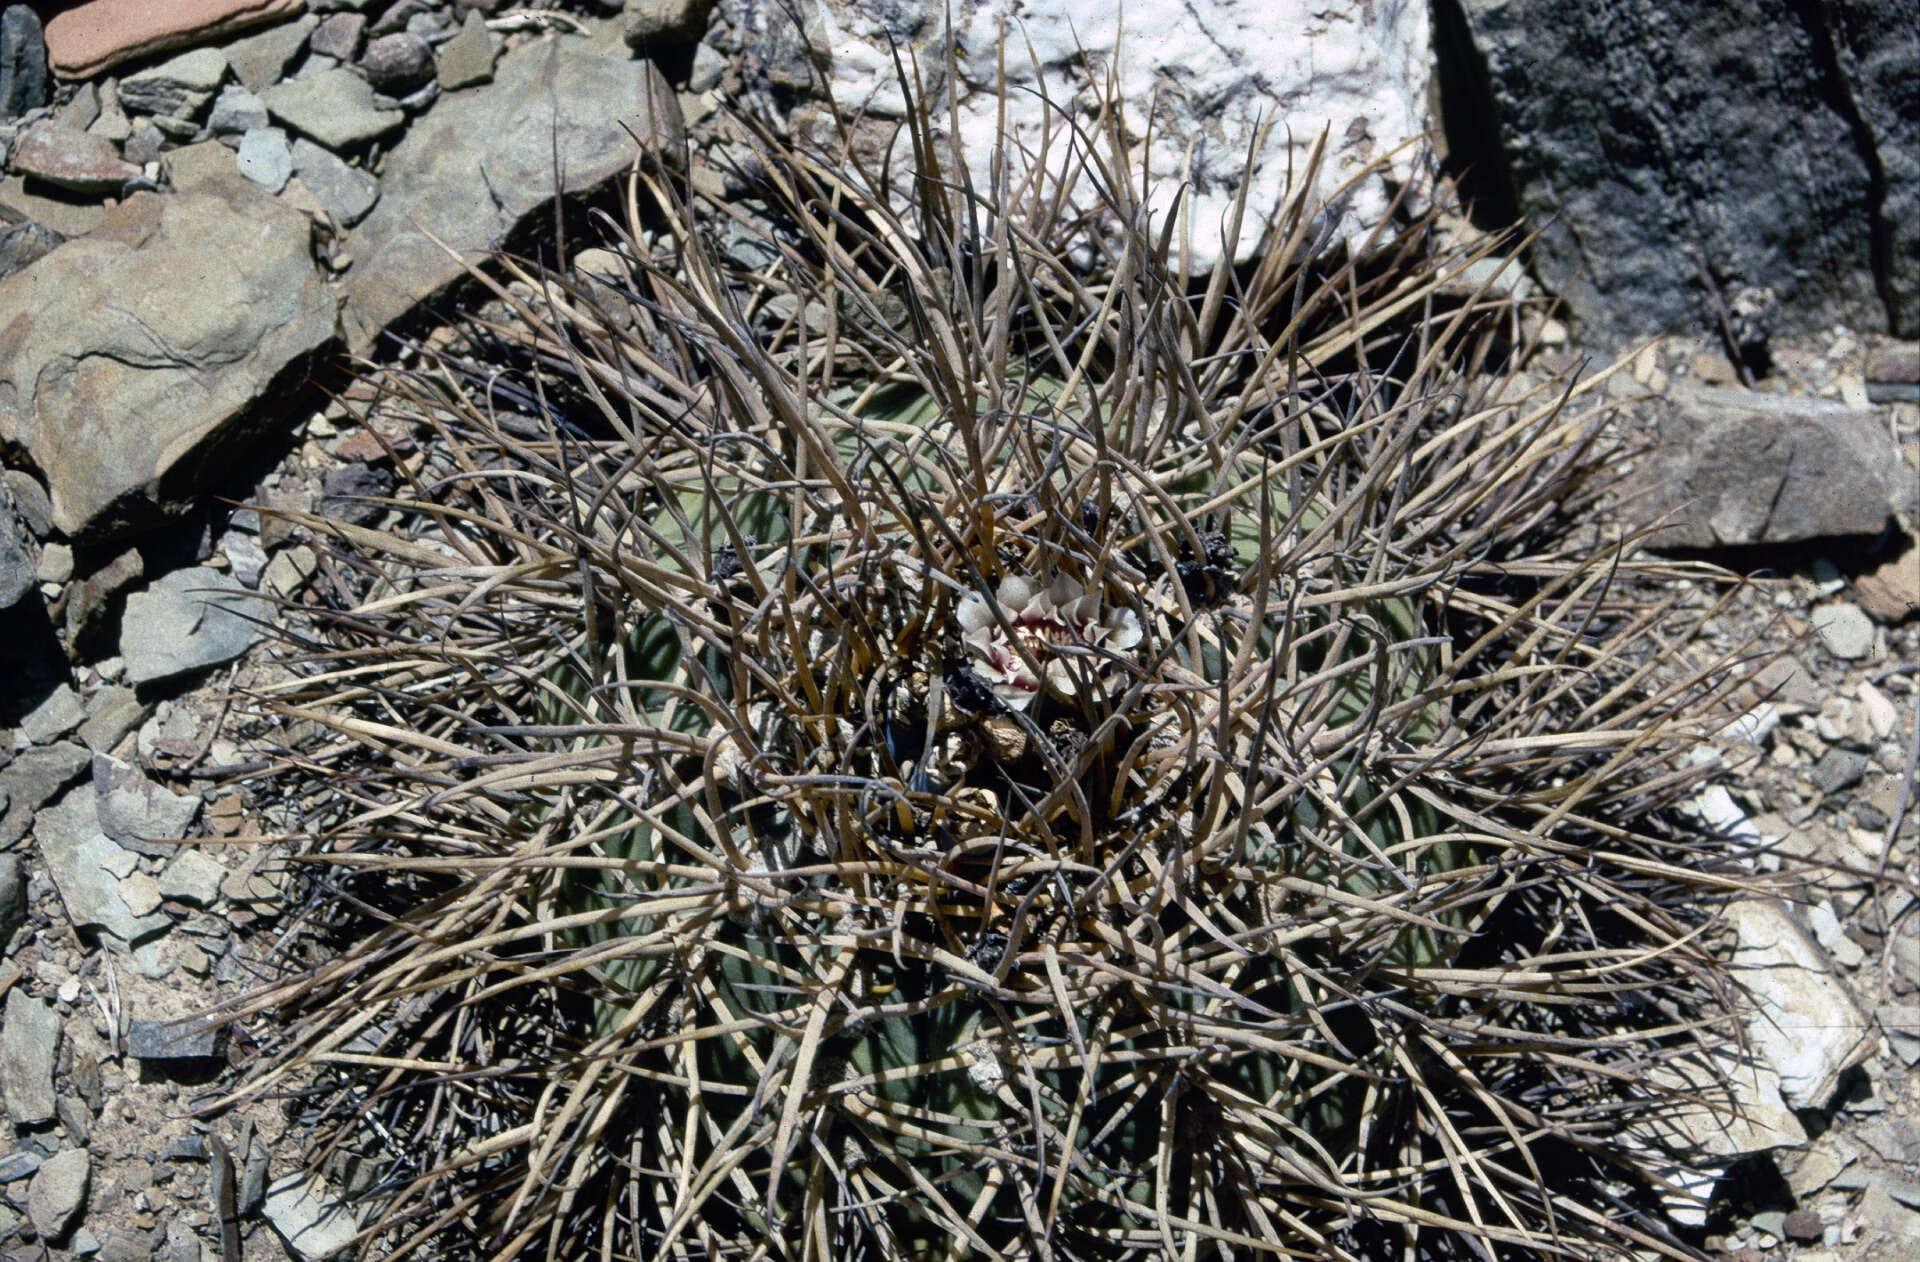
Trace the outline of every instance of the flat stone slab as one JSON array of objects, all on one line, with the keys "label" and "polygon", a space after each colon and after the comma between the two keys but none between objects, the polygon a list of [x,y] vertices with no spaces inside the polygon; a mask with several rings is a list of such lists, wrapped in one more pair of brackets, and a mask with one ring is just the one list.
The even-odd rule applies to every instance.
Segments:
[{"label": "flat stone slab", "polygon": [[35,837],[74,926],[102,929],[123,948],[168,928],[172,921],[162,912],[136,916],[121,893],[121,880],[135,871],[137,856],[113,842],[101,829],[94,793],[84,788],[71,792],[56,805],[43,809],[35,820]]},{"label": "flat stone slab", "polygon": [[1644,483],[1649,494],[1633,503],[1640,521],[1664,523],[1652,542],[1664,548],[1706,548],[1789,543],[1836,536],[1880,534],[1890,517],[1912,503],[1912,482],[1877,410],[1822,399],[1769,395],[1734,388],[1675,388],[1672,420],[1662,427],[1661,449],[1654,454]]},{"label": "flat stone slab", "polygon": [[346,148],[372,140],[402,125],[407,120],[404,110],[377,105],[373,88],[366,80],[341,66],[308,77],[288,80],[260,92],[260,98],[274,119],[330,149]]},{"label": "flat stone slab", "polygon": [[63,78],[85,78],[125,60],[215,37],[221,34],[301,12],[305,0],[144,0],[139,4],[120,0],[88,0],[54,15],[45,26],[45,36],[51,68]]},{"label": "flat stone slab", "polygon": [[356,261],[348,276],[344,319],[351,348],[367,350],[382,329],[463,275],[462,260],[475,263],[500,244],[520,219],[559,192],[584,192],[626,171],[638,155],[634,137],[677,139],[681,133],[672,91],[650,62],[600,55],[569,39],[544,39],[522,45],[501,58],[489,91],[443,95],[389,154],[383,167],[380,203],[349,237]]},{"label": "flat stone slab", "polygon": [[1780,904],[1751,898],[1730,904],[1725,913],[1738,938],[1730,968],[1733,976],[1751,998],[1755,1008],[1747,1020],[1747,1033],[1757,1057],[1779,1075],[1781,1097],[1795,1109],[1826,1107],[1842,1071],[1870,1057],[1877,1043],[1873,1026],[1829,968],[1825,954]]},{"label": "flat stone slab", "polygon": [[195,489],[222,439],[232,437],[288,365],[334,338],[336,301],[312,263],[310,220],[237,177],[173,195],[140,192],[107,213],[100,227],[0,283],[0,442],[24,448],[48,480],[55,526],[72,537],[112,537],[150,518],[156,505]]},{"label": "flat stone slab", "polygon": [[169,572],[144,591],[129,596],[123,621],[120,647],[129,680],[137,685],[219,665],[241,655],[262,637],[263,631],[249,618],[264,615],[266,606],[250,598],[243,586],[226,572],[202,567]]},{"label": "flat stone slab", "polygon": [[0,1090],[4,1091],[8,1114],[16,1125],[37,1126],[53,1119],[56,1109],[53,1075],[60,1034],[60,1020],[50,1004],[27,995],[23,988],[17,987],[8,993],[3,1027],[0,1031]]}]

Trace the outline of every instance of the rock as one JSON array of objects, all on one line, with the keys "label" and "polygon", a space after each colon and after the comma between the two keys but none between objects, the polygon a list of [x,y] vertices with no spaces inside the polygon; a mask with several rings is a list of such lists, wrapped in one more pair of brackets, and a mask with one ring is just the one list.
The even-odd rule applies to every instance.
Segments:
[{"label": "rock", "polygon": [[69,239],[90,233],[104,222],[107,209],[96,200],[75,201],[71,196],[48,196],[41,192],[46,186],[36,184],[35,189],[28,189],[23,175],[13,174],[0,180],[0,204],[10,207],[22,218],[36,222]]},{"label": "rock", "polygon": [[[44,257],[65,241],[65,236],[43,224],[30,221],[12,225],[0,230],[0,279],[5,279]],[[0,608],[10,602],[0,601]]]},{"label": "rock", "polygon": [[116,82],[110,79],[99,85],[99,115],[88,128],[89,132],[117,144],[125,142],[131,134],[131,124],[119,102]]},{"label": "rock", "polygon": [[327,150],[303,138],[297,138],[292,145],[293,172],[340,226],[348,227],[358,223],[368,214],[379,199],[379,184],[371,175],[346,163]]},{"label": "rock", "polygon": [[1881,534],[1889,518],[1912,502],[1911,482],[1877,412],[1826,400],[1752,393],[1739,390],[1676,386],[1671,395],[1674,406],[1643,484],[1648,494],[1633,507],[1644,523],[1665,522],[1655,541],[1662,548],[1702,548],[1787,543],[1836,536]]},{"label": "rock", "polygon": [[271,193],[281,192],[293,174],[293,159],[285,133],[277,128],[251,129],[243,136],[237,152],[236,165],[241,174]]},{"label": "rock", "polygon": [[288,67],[301,52],[319,23],[319,18],[309,15],[272,26],[227,44],[226,51],[233,72],[243,86],[257,94],[280,80],[285,74]]},{"label": "rock", "polygon": [[44,1164],[45,1158],[40,1154],[29,1149],[20,1149],[0,1158],[0,1183],[11,1183],[30,1176]]},{"label": "rock", "polygon": [[203,850],[191,847],[177,847],[175,856],[158,878],[158,888],[162,896],[203,907],[211,906],[218,899],[220,883],[227,877],[227,869]]},{"label": "rock", "polygon": [[8,1114],[16,1126],[37,1126],[54,1119],[57,1107],[53,1078],[61,1030],[59,1019],[51,1004],[30,997],[21,986],[8,991],[3,1025],[0,1029],[0,1091],[5,1097]]},{"label": "rock", "polygon": [[434,60],[432,47],[420,36],[407,31],[380,36],[368,42],[360,60],[361,68],[374,88],[391,96],[403,96],[433,78]]},{"label": "rock", "polygon": [[180,847],[155,843],[182,840],[201,807],[200,797],[175,794],[147,777],[137,768],[105,754],[96,754],[91,762],[99,823],[103,832],[116,843],[143,854],[168,857],[177,853]]},{"label": "rock", "polygon": [[36,579],[36,567],[20,536],[8,497],[0,490],[0,610],[11,608],[33,592]]},{"label": "rock", "polygon": [[160,912],[135,917],[119,890],[119,880],[135,871],[136,855],[112,842],[101,829],[93,792],[78,790],[40,812],[35,821],[35,835],[69,915],[76,926],[101,928],[123,947],[170,927],[170,919]]},{"label": "rock", "polygon": [[[1263,124],[1284,113],[1258,150],[1248,197],[1249,225],[1234,247],[1237,262],[1254,258],[1262,221],[1282,208],[1289,182],[1324,129],[1329,137],[1317,193],[1328,196],[1372,158],[1398,150],[1389,165],[1400,185],[1422,180],[1412,140],[1425,134],[1432,55],[1426,6],[1346,0],[1213,0],[1126,6],[1123,45],[1119,6],[1072,0],[980,0],[952,12],[958,82],[933,86],[934,117],[947,119],[949,88],[959,96],[958,125],[976,188],[991,187],[996,112],[1004,101],[1014,145],[1037,153],[1045,130],[1057,161],[1064,161],[1060,109],[1090,109],[1086,66],[1116,71],[1115,93],[1128,134],[1153,140],[1146,152],[1127,159],[1137,180],[1145,159],[1153,220],[1159,224],[1187,180],[1180,213],[1190,232],[1192,267],[1206,269],[1221,254],[1221,231],[1239,191],[1248,153]],[[945,32],[938,5],[822,0],[798,10],[787,0],[733,0],[726,10],[748,53],[748,77],[793,91],[829,94],[847,113],[897,118],[905,106],[888,40],[908,64],[943,65]],[[1363,180],[1327,225],[1331,233],[1350,240],[1383,220],[1391,198],[1385,178]],[[825,55],[828,81],[816,85],[806,42]],[[1097,210],[1097,196],[1084,180],[1072,198],[1076,209]],[[1000,34],[1007,38],[1005,95],[1000,92]]]},{"label": "rock", "polygon": [[352,61],[358,56],[367,20],[363,14],[352,12],[335,12],[322,19],[309,38],[307,46],[311,52],[332,57],[342,63]]},{"label": "rock", "polygon": [[27,900],[27,883],[19,856],[6,852],[0,855],[0,953],[5,952],[12,935],[25,923],[28,911]]},{"label": "rock", "polygon": [[705,32],[713,0],[625,0],[622,36],[627,45],[642,55],[674,49],[699,40]]},{"label": "rock", "polygon": [[1780,1076],[1782,1097],[1793,1108],[1824,1108],[1842,1071],[1869,1058],[1876,1043],[1872,1027],[1842,984],[1826,970],[1823,954],[1781,905],[1751,898],[1730,904],[1725,913],[1737,936],[1731,966],[1735,981],[1745,988],[1755,1007],[1745,1020],[1748,1037],[1756,1055]]},{"label": "rock", "polygon": [[53,70],[63,78],[86,78],[123,61],[190,44],[301,12],[305,0],[149,0],[134,5],[118,0],[88,0],[53,16],[44,32]]},{"label": "rock", "polygon": [[70,1148],[57,1154],[45,1162],[35,1174],[29,1186],[28,1213],[37,1231],[46,1239],[56,1240],[64,1237],[85,1204],[91,1173],[89,1152],[83,1148]]},{"label": "rock", "polygon": [[139,1060],[201,1060],[219,1058],[224,1052],[226,1027],[217,1024],[193,1026],[169,1021],[135,1020],[128,1026],[127,1047],[130,1054]]},{"label": "rock", "polygon": [[519,46],[500,59],[492,91],[445,96],[410,129],[384,162],[381,202],[353,232],[349,246],[357,261],[348,281],[345,314],[351,347],[364,351],[384,327],[462,275],[462,264],[433,238],[470,260],[499,244],[518,220],[551,197],[555,189],[554,154],[559,153],[566,192],[586,191],[627,170],[635,156],[634,136],[646,145],[683,142],[669,110],[672,92],[653,64],[583,52],[566,41],[541,40]]},{"label": "rock", "polygon": [[696,48],[688,81],[689,92],[704,93],[718,86],[728,67],[728,59],[709,44],[703,42]]},{"label": "rock", "polygon": [[70,536],[99,537],[120,533],[199,481],[224,443],[238,435],[257,401],[299,360],[333,338],[336,301],[311,263],[311,222],[237,178],[185,194],[137,193],[111,212],[100,229],[0,283],[0,312],[33,312],[32,322],[16,318],[0,338],[0,394],[12,402],[0,411],[0,443],[23,447],[49,479],[55,524]]},{"label": "rock", "polygon": [[37,124],[16,138],[9,159],[9,168],[82,194],[117,194],[127,181],[140,176],[141,169],[123,160],[111,142],[87,133],[67,130],[48,124]]},{"label": "rock", "polygon": [[1815,764],[1810,774],[1813,785],[1824,794],[1836,793],[1857,784],[1864,776],[1871,762],[1867,755],[1855,751],[1840,749],[1829,749]]},{"label": "rock", "polygon": [[459,34],[442,45],[434,56],[436,77],[442,89],[452,91],[492,80],[497,51],[492,34],[487,30],[483,17],[476,11],[469,11]]},{"label": "rock", "polygon": [[61,598],[64,608],[60,609],[68,643],[78,643],[91,636],[105,617],[115,595],[144,574],[144,566],[139,551],[129,548],[78,583],[70,583],[64,590]]},{"label": "rock", "polygon": [[1874,1237],[1892,1237],[1899,1240],[1920,1240],[1920,1214],[1900,1204],[1891,1196],[1882,1182],[1877,1181],[1867,1187],[1854,1214],[1861,1228],[1869,1234],[1869,1241]]},{"label": "rock", "polygon": [[1866,657],[1874,646],[1875,630],[1871,620],[1856,606],[1842,601],[1817,607],[1812,611],[1811,622],[1827,650],[1837,658],[1850,661]]},{"label": "rock", "polygon": [[131,134],[123,144],[122,153],[128,160],[144,167],[149,162],[157,160],[168,146],[168,136],[156,123],[154,118],[142,118],[133,126]]},{"label": "rock", "polygon": [[1675,1163],[1664,1171],[1670,1190],[1662,1199],[1668,1215],[1684,1226],[1699,1226],[1706,1220],[1707,1194],[1727,1166],[1751,1155],[1806,1145],[1807,1136],[1800,1122],[1781,1097],[1779,1077],[1772,1070],[1727,1048],[1710,1054],[1700,1050],[1662,1064],[1649,1073],[1649,1085],[1670,1095],[1670,1108],[1632,1122],[1623,1138],[1630,1146],[1652,1148],[1671,1157]]},{"label": "rock", "polygon": [[122,628],[121,649],[130,683],[142,684],[225,663],[247,651],[264,633],[251,619],[266,615],[266,607],[248,598],[240,584],[224,572],[204,567],[169,572],[142,592],[129,596]]},{"label": "rock", "polygon": [[265,105],[253,92],[240,85],[229,85],[222,89],[209,114],[207,128],[216,135],[230,135],[267,127],[270,121]]},{"label": "rock", "polygon": [[1865,370],[1865,377],[1869,399],[1874,403],[1920,401],[1920,344],[1905,342],[1901,343],[1882,343],[1870,352]]},{"label": "rock", "polygon": [[34,745],[48,745],[64,736],[78,726],[85,716],[84,707],[77,692],[69,685],[62,683],[43,702],[23,718],[20,725],[22,731]]},{"label": "rock", "polygon": [[201,48],[177,56],[159,65],[122,79],[119,84],[119,99],[123,109],[174,118],[187,119],[195,117],[218,90],[230,67],[225,54],[219,49]]},{"label": "rock", "polygon": [[306,78],[285,81],[260,92],[270,114],[288,127],[307,136],[330,149],[344,149],[375,139],[405,123],[405,111],[377,106],[373,86],[346,68],[333,68]]},{"label": "rock", "polygon": [[36,538],[45,539],[52,533],[52,513],[51,502],[40,482],[32,475],[23,470],[0,470],[0,486],[12,497],[14,511],[19,514],[29,533]]},{"label": "rock", "polygon": [[322,1179],[304,1172],[296,1172],[277,1181],[269,1187],[261,1211],[294,1257],[312,1262],[329,1257],[346,1248],[358,1229],[353,1212],[334,1196]]},{"label": "rock", "polygon": [[90,756],[78,746],[63,742],[48,746],[31,748],[20,753],[5,767],[0,769],[0,793],[8,802],[6,813],[0,820],[0,844],[10,844],[25,834],[36,812],[82,774],[90,763]]},{"label": "rock", "polygon": [[1917,29],[1908,0],[1853,0],[1811,11],[1791,5],[1731,6],[1708,0],[1617,6],[1574,0],[1464,0],[1436,9],[1441,110],[1453,165],[1476,172],[1463,189],[1468,198],[1502,203],[1542,233],[1532,255],[1539,276],[1601,344],[1619,344],[1672,329],[1713,330],[1718,319],[1699,261],[1705,259],[1726,302],[1745,286],[1771,286],[1779,296],[1776,333],[1832,326],[1910,329],[1920,313],[1920,114],[1911,107]]},{"label": "rock", "polygon": [[85,131],[97,121],[101,111],[98,85],[90,82],[80,85],[66,103],[54,112],[53,121],[56,125],[70,130]]},{"label": "rock", "polygon": [[95,754],[110,753],[125,735],[139,726],[147,711],[133,688],[115,685],[99,691],[88,703],[89,716],[79,729],[80,742]]},{"label": "rock", "polygon": [[12,119],[49,102],[48,58],[40,20],[32,8],[24,4],[8,5],[0,15],[0,119]]},{"label": "rock", "polygon": [[74,565],[72,549],[64,544],[48,543],[43,545],[40,561],[36,572],[41,582],[63,584],[72,577]]},{"label": "rock", "polygon": [[1854,578],[1854,593],[1865,612],[1878,621],[1892,624],[1901,622],[1920,613],[1920,545],[1910,536],[1904,536],[1898,542],[1896,550],[1873,569]]}]

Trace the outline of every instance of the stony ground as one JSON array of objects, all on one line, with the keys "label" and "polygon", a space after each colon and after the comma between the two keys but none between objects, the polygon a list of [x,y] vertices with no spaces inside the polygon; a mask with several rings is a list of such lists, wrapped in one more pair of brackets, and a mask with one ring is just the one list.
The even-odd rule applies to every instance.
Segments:
[{"label": "stony ground", "polygon": [[[11,1258],[95,1256],[112,1262],[323,1257],[352,1227],[327,1209],[365,1177],[351,1168],[305,1173],[298,1101],[210,1112],[272,1032],[244,1023],[218,1038],[176,1024],[248,991],[283,961],[305,877],[285,867],[270,837],[284,825],[255,794],[246,696],[278,678],[271,651],[244,616],[258,591],[301,602],[319,556],[273,520],[210,502],[160,542],[75,548],[70,516],[88,496],[119,494],[69,467],[53,470],[54,493],[20,463],[5,474],[41,621],[58,637],[62,678],[42,680],[0,737],[0,1080],[11,1131],[0,1139],[0,1239]],[[1837,329],[1815,338],[1775,340],[1758,393],[1832,402],[1753,448],[1703,446],[1732,409],[1754,430],[1768,413],[1697,389],[1735,390],[1741,376],[1712,339],[1676,340],[1638,355],[1611,390],[1649,451],[1616,511],[1636,524],[1674,498],[1713,499],[1691,542],[1754,576],[1742,585],[1676,577],[1675,597],[1717,609],[1708,640],[1750,672],[1747,717],[1715,744],[1729,769],[1700,805],[1718,827],[1745,829],[1800,879],[1791,910],[1806,942],[1791,971],[1819,981],[1785,1044],[1842,1070],[1820,1101],[1791,1117],[1807,1138],[1741,1160],[1721,1184],[1725,1205],[1702,1230],[1704,1247],[1746,1262],[1908,1258],[1920,1250],[1920,854],[1913,797],[1920,685],[1920,563],[1911,490],[1920,479],[1920,402],[1914,401],[1913,348]],[[293,207],[318,225],[327,286],[376,331],[407,297],[360,281],[399,216],[439,205],[423,150],[486,133],[507,98],[488,83],[567,15],[516,24],[485,5],[405,2],[358,24],[321,14],[225,45],[227,72],[175,64],[131,93],[111,71],[67,87],[45,113],[69,132],[107,140],[61,159],[132,164],[119,180],[171,175],[175,197],[240,178],[264,196],[219,195],[231,208]],[[231,493],[272,508],[352,512],[422,457],[410,433],[376,419],[384,444],[351,419],[362,401],[313,399],[268,444],[272,467],[244,471]],[[696,140],[724,68],[723,42],[684,46],[666,65]],[[110,213],[103,196],[32,200],[18,171],[0,189],[0,206],[61,220],[76,238]],[[384,47],[436,66],[369,64],[370,38],[413,36]],[[0,252],[60,244],[16,226],[0,234]],[[1571,366],[1590,351],[1561,343],[1542,356],[1543,367]],[[237,1216],[237,1251],[223,1259],[222,1204]],[[1901,535],[1881,533],[1889,501],[1905,496]],[[1739,492],[1771,487],[1758,525]],[[620,30],[580,36],[602,61]],[[489,245],[511,226],[493,218],[471,239]],[[186,118],[166,89],[201,94]],[[230,592],[211,613],[197,605],[216,586]],[[318,135],[347,118],[372,131]],[[323,88],[341,99],[301,113]],[[475,103],[435,113],[438,95]],[[205,223],[182,235],[208,250]]]}]

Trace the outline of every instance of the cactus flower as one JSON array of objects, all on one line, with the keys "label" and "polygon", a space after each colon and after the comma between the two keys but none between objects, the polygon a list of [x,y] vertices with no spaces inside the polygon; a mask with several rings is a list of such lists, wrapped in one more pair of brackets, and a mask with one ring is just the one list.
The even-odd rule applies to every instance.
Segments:
[{"label": "cactus flower", "polygon": [[1087,656],[1075,664],[1061,649],[1074,646],[1116,653],[1137,646],[1143,634],[1138,616],[1131,610],[1114,606],[1102,611],[1100,595],[1067,576],[1057,577],[1043,587],[1032,578],[1011,575],[1000,582],[994,598],[1013,633],[1011,638],[994,616],[986,598],[978,592],[967,594],[959,603],[957,615],[974,669],[1002,703],[1015,710],[1025,710],[1043,687],[1057,697],[1071,698],[1082,671],[1098,670],[1109,664]]}]

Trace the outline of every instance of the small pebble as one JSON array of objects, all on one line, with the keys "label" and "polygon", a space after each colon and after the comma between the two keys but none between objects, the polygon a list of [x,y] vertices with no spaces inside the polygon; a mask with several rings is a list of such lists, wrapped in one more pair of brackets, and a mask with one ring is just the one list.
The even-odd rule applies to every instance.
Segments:
[{"label": "small pebble", "polygon": [[1851,603],[1838,602],[1817,607],[1810,618],[1824,646],[1837,658],[1850,661],[1866,657],[1872,649],[1874,641],[1874,625],[1865,613]]}]

